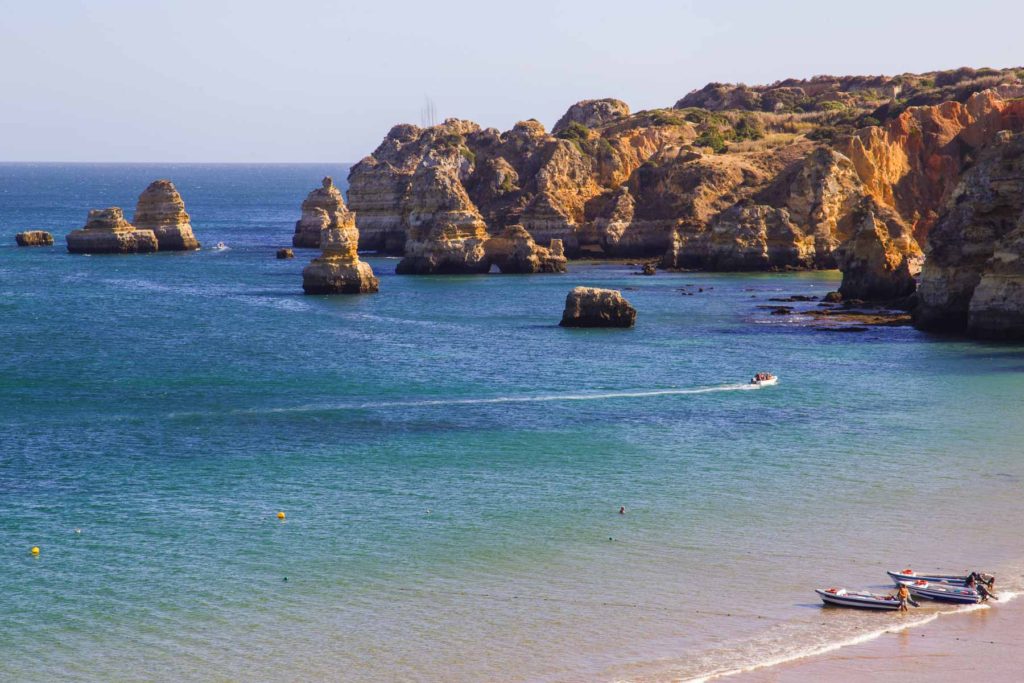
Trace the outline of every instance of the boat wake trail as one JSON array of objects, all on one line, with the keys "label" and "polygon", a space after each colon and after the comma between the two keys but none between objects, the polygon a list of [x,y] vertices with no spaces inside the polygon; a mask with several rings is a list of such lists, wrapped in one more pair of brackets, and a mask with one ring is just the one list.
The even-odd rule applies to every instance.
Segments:
[{"label": "boat wake trail", "polygon": [[[314,404],[290,407],[241,409],[229,411],[229,414],[242,415],[298,413],[364,410],[384,410],[394,408],[405,408],[449,406],[582,401],[594,401],[684,395],[693,395],[726,392],[756,390],[763,387],[755,384],[739,383],[723,385],[689,388],[678,388],[643,390],[630,390],[588,393],[571,393],[464,398],[447,398],[385,401],[348,402],[333,404]],[[207,414],[202,412],[179,412],[169,414],[171,418],[195,417]]]}]

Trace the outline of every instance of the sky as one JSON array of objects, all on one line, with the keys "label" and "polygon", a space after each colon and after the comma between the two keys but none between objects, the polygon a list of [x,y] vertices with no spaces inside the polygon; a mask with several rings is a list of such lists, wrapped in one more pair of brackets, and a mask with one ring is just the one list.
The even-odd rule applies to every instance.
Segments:
[{"label": "sky", "polygon": [[670,106],[689,91],[714,81],[756,84],[819,74],[891,74],[973,66],[1024,66],[1019,30],[1024,23],[1024,3],[1007,1],[931,2],[728,1],[522,0],[515,2],[462,1],[196,0],[0,0],[0,161],[325,162],[355,162],[371,152],[396,122],[421,123],[425,101],[433,101],[438,121],[454,116],[506,130],[519,120],[537,118],[550,128],[570,104],[585,98],[618,97],[636,110]]}]

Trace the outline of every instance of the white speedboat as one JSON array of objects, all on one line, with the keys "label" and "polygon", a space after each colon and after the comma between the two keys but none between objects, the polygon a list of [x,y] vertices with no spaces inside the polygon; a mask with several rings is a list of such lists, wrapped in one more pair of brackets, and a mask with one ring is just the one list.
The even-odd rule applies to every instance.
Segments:
[{"label": "white speedboat", "polygon": [[982,601],[982,596],[980,592],[972,588],[944,583],[932,583],[920,579],[911,583],[905,584],[912,595],[931,600],[961,604],[975,604]]},{"label": "white speedboat", "polygon": [[864,609],[887,610],[898,610],[901,602],[893,596],[888,596],[859,591],[849,591],[843,588],[834,588],[822,589],[814,589],[825,604]]},{"label": "white speedboat", "polygon": [[778,383],[778,377],[769,373],[757,373],[750,381],[750,385],[763,386],[772,386]]}]

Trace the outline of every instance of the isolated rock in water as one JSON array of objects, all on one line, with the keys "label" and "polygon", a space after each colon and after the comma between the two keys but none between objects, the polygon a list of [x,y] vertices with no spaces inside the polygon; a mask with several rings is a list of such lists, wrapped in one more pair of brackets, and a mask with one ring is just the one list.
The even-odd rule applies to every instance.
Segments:
[{"label": "isolated rock in water", "polygon": [[636,311],[622,295],[619,291],[595,288],[577,287],[568,294],[560,326],[569,327],[633,327],[636,319]]},{"label": "isolated rock in water", "polygon": [[68,251],[72,253],[104,254],[109,253],[133,253],[156,252],[158,248],[158,241],[153,230],[141,230],[126,221],[120,208],[112,207],[106,209],[89,211],[86,225],[82,228],[71,232],[66,237]]},{"label": "isolated rock in water", "polygon": [[184,202],[172,182],[168,180],[156,180],[147,187],[139,197],[133,219],[133,223],[138,230],[152,230],[156,236],[161,251],[183,251],[199,249],[200,245],[194,236],[190,222],[190,216],[186,213]]},{"label": "isolated rock in water", "polygon": [[16,234],[16,241],[19,246],[51,246],[55,243],[52,234],[46,231],[35,230],[33,231],[27,231]]},{"label": "isolated rock in water", "polygon": [[[321,246],[320,242],[322,230],[335,220],[335,216],[348,211],[341,193],[334,185],[332,177],[325,177],[322,181],[322,186],[311,191],[301,205],[301,217],[296,223],[293,239],[293,247],[300,248],[317,248]],[[324,211],[328,220],[327,225],[323,224],[322,219],[317,209]]]},{"label": "isolated rock in water", "polygon": [[840,246],[836,253],[836,259],[844,277],[838,292],[843,299],[856,299],[880,301],[899,299],[914,292],[916,283],[911,271],[911,262],[893,237],[906,236],[909,231],[892,211],[879,206],[870,200],[865,203],[855,234]]},{"label": "isolated rock in water", "polygon": [[276,253],[276,259],[289,259],[294,258],[294,253],[292,249],[288,248],[279,248]]},{"label": "isolated rock in water", "polygon": [[536,244],[528,231],[520,225],[507,227],[499,236],[488,239],[484,244],[485,258],[497,266],[502,273],[566,273],[567,263],[560,240],[552,240],[551,248],[545,248]]},{"label": "isolated rock in water", "polygon": [[951,197],[944,212],[929,235],[925,248],[926,258],[918,291],[919,305],[914,314],[914,324],[922,329],[964,332],[986,336],[1013,336],[1022,301],[1016,294],[1018,276],[1016,270],[1020,255],[1019,222],[1024,211],[1024,135],[1003,132],[979,157],[976,165],[966,173]]},{"label": "isolated rock in water", "polygon": [[629,116],[630,112],[629,106],[621,100],[610,98],[591,100],[584,100],[572,105],[553,127],[552,133],[557,134],[566,130],[574,123],[590,128],[598,127]]},{"label": "isolated rock in water", "polygon": [[356,226],[355,215],[347,210],[335,212],[334,217],[329,217],[324,209],[315,206],[311,212],[318,221],[326,224],[319,241],[322,247],[322,255],[311,262],[303,271],[303,288],[306,294],[353,294],[377,292],[379,284],[370,265],[359,260],[358,249],[359,234]]},{"label": "isolated rock in water", "polygon": [[482,217],[459,180],[459,170],[462,157],[456,149],[444,153],[432,153],[425,158],[414,175],[410,189],[413,209],[408,218],[408,232],[404,256],[395,271],[400,274],[461,274],[486,273],[490,267],[483,245],[490,238]]}]

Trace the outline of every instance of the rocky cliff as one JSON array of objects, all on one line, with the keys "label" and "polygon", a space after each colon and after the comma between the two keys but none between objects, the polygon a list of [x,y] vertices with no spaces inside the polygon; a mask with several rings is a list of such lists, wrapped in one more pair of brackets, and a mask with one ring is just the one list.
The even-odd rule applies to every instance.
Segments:
[{"label": "rocky cliff", "polygon": [[186,212],[184,202],[172,182],[168,180],[156,180],[147,187],[139,197],[132,222],[137,229],[152,230],[156,237],[161,251],[182,251],[199,249],[200,245],[194,236],[189,216]]},{"label": "rocky cliff", "polygon": [[966,173],[949,198],[943,214],[929,235],[919,291],[919,306],[915,313],[915,324],[922,329],[961,332],[983,337],[1024,338],[1024,163],[1024,134],[1003,131],[980,156],[976,165]]},{"label": "rocky cliff", "polygon": [[152,230],[138,229],[124,218],[122,210],[118,206],[105,209],[90,211],[85,227],[70,232],[66,237],[68,251],[73,253],[103,254],[156,252],[158,248],[158,239]]},{"label": "rocky cliff", "polygon": [[[633,112],[619,99],[588,100],[572,105],[549,132],[536,120],[522,121],[505,133],[453,118],[435,127],[395,126],[375,152],[351,169],[349,203],[357,211],[364,247],[406,256],[403,272],[482,271],[487,263],[466,240],[484,241],[518,225],[542,248],[559,239],[567,256],[660,258],[663,266],[715,270],[753,270],[836,267],[840,245],[864,231],[859,258],[843,258],[860,269],[848,286],[865,292],[874,288],[869,277],[889,272],[887,258],[898,252],[912,268],[921,257],[921,246],[959,180],[1000,130],[1024,130],[1024,89],[1017,70],[963,70],[891,77],[823,77],[758,86],[712,84],[683,98],[672,108]],[[423,184],[442,184],[462,213],[453,230],[435,229],[436,198]],[[863,230],[865,203],[869,198],[882,220],[886,244],[868,249],[873,229]],[[444,180],[423,177],[444,158]],[[879,281],[878,291],[891,291],[893,282]],[[868,264],[870,253],[883,260]]]}]

